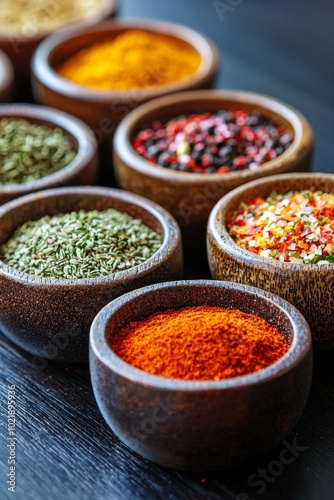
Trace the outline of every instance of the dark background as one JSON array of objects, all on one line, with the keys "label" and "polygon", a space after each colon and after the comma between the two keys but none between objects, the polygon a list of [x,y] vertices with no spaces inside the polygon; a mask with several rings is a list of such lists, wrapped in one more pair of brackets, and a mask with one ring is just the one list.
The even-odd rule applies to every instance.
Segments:
[{"label": "dark background", "polygon": [[[334,499],[334,376],[332,367],[334,354],[316,354],[313,385],[306,409],[294,432],[285,441],[291,446],[295,440],[299,447],[298,456],[275,477],[271,474],[261,494],[258,483],[248,486],[250,475],[258,475],[259,468],[273,470],[285,443],[279,446],[268,455],[244,468],[216,474],[190,474],[165,469],[144,460],[127,449],[111,432],[100,415],[92,394],[87,366],[65,366],[49,362],[46,367],[35,367],[30,356],[17,348],[0,335],[1,431],[0,453],[1,457],[0,498],[32,499],[39,500],[165,499],[182,500],[195,499],[330,500]],[[119,15],[159,18],[187,24],[207,34],[219,46],[221,66],[215,87],[253,90],[275,96],[300,109],[314,127],[316,142],[315,171],[333,172],[332,152],[334,120],[334,99],[333,95],[334,5],[332,0],[286,0],[274,2],[259,0],[225,0],[218,2],[211,0],[120,0]],[[9,494],[6,483],[8,453],[5,440],[7,433],[6,421],[7,385],[16,385],[17,415],[17,493]],[[193,278],[202,276],[203,262],[191,270]]]}]

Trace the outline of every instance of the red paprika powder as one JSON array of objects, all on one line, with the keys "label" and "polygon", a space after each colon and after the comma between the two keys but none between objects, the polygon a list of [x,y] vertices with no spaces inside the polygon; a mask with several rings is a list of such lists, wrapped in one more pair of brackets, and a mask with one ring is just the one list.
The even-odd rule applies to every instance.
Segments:
[{"label": "red paprika powder", "polygon": [[156,313],[141,321],[132,322],[120,330],[110,341],[111,348],[121,358],[128,363],[149,373],[165,377],[189,380],[219,380],[244,375],[258,371],[275,362],[287,352],[290,346],[287,338],[265,320],[255,315],[236,310],[219,307],[203,306],[196,306],[175,310],[168,310]]}]

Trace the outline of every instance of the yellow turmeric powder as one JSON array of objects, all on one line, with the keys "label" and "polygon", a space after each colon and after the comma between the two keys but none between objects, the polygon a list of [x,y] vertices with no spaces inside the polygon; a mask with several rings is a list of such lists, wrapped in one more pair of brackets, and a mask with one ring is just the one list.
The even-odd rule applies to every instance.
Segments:
[{"label": "yellow turmeric powder", "polygon": [[172,83],[186,78],[195,73],[201,62],[200,54],[190,45],[183,41],[170,36],[139,30],[129,30],[113,39],[108,39],[95,43],[72,56],[57,69],[59,75],[77,84],[102,91],[109,90],[127,90],[148,88]]}]

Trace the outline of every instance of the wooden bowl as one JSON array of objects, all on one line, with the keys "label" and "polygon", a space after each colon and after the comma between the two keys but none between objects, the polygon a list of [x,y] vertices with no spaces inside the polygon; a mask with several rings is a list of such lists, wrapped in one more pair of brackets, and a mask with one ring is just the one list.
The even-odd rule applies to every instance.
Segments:
[{"label": "wooden bowl", "polygon": [[73,145],[77,153],[75,158],[65,167],[54,173],[34,181],[18,184],[9,184],[4,186],[0,186],[0,205],[20,196],[45,189],[60,186],[94,184],[98,176],[98,159],[97,142],[93,133],[84,123],[76,118],[65,113],[51,108],[34,105],[24,104],[9,104],[0,106],[0,119],[6,117],[21,118],[33,123],[46,125],[52,128],[60,127],[69,138]]},{"label": "wooden bowl", "polygon": [[334,193],[334,175],[330,174],[289,174],[274,176],[252,182],[236,189],[222,198],[213,209],[209,219],[207,238],[208,257],[212,278],[237,282],[255,286],[276,294],[290,302],[304,315],[310,326],[316,348],[327,349],[334,349],[334,266],[330,265],[325,267],[314,264],[298,264],[286,263],[259,256],[237,245],[228,234],[226,227],[226,223],[242,201],[247,202],[256,197],[266,197],[273,191],[283,193],[293,190],[313,189]]},{"label": "wooden bowl", "polygon": [[4,52],[0,51],[0,103],[6,102],[10,100],[13,92],[14,78],[14,70],[11,62]]},{"label": "wooden bowl", "polygon": [[[268,175],[296,171],[310,171],[313,148],[313,135],[309,123],[299,112],[288,105],[271,97],[249,92],[237,91],[205,90],[177,94],[152,101],[131,112],[120,124],[114,137],[114,166],[116,178],[120,187],[138,194],[142,194],[163,206],[177,219],[183,235],[185,247],[193,250],[199,246],[205,248],[205,234],[207,221],[211,210],[215,204],[224,194],[245,183]],[[223,174],[200,174],[175,171],[154,165],[139,155],[132,146],[131,142],[134,135],[142,125],[156,119],[201,110],[213,112],[227,108],[253,110],[257,109],[265,116],[276,123],[285,127],[294,137],[293,143],[282,155],[266,163],[257,170],[245,170]]]},{"label": "wooden bowl", "polygon": [[[23,88],[27,85],[27,79],[30,75],[30,64],[33,53],[39,44],[51,32],[46,30],[39,30],[34,24],[34,20],[29,18],[26,28],[26,33],[8,34],[2,32],[0,35],[0,49],[4,51],[12,62],[14,66],[18,82]],[[115,12],[117,5],[117,0],[102,0],[100,7],[96,11],[96,13],[87,20],[82,21],[78,20],[74,23],[79,23],[85,25],[95,23],[105,19],[110,16]]]},{"label": "wooden bowl", "polygon": [[[125,115],[139,104],[153,98],[181,90],[205,87],[209,85],[215,75],[218,64],[217,51],[211,42],[203,35],[185,26],[148,19],[134,19],[122,21],[108,21],[95,26],[68,30],[64,30],[47,38],[38,48],[32,61],[32,82],[35,99],[42,103],[66,110],[77,116],[87,123],[95,132],[100,142],[109,141],[117,125]],[[202,62],[196,73],[189,77],[168,85],[126,91],[99,91],[78,85],[58,75],[55,68],[70,56],[79,50],[106,37],[115,37],[131,29],[141,29],[154,33],[161,33],[185,41],[196,49],[201,56]]]},{"label": "wooden bowl", "polygon": [[53,215],[72,211],[114,208],[129,213],[132,217],[141,219],[144,223],[163,236],[162,246],[151,258],[139,265],[127,270],[99,278],[69,280],[65,279],[42,278],[19,272],[0,261],[0,330],[13,342],[35,356],[59,361],[74,362],[87,362],[89,329],[95,316],[107,303],[126,292],[147,284],[180,278],[182,274],[182,250],[179,229],[174,219],[163,209],[152,202],[138,196],[118,190],[95,187],[83,188],[59,188],[25,196],[0,207],[0,244],[4,244],[18,227],[28,220],[34,220],[46,215]]},{"label": "wooden bowl", "polygon": [[[306,321],[294,307],[279,297],[255,288],[232,283],[204,280],[165,283],[149,286],[124,295],[106,306],[93,321],[90,336],[90,368],[92,384],[97,403],[104,418],[115,434],[128,446],[144,457],[166,467],[185,470],[198,471],[224,469],[254,458],[264,453],[284,439],[295,425],[304,408],[310,388],[312,367],[311,337]],[[166,378],[149,374],[130,365],[118,357],[109,346],[108,338],[117,334],[120,328],[131,322],[143,319],[154,312],[204,304],[214,306],[231,307],[260,316],[278,328],[291,342],[290,350],[274,364],[260,371],[239,377],[216,381],[192,381]]]}]

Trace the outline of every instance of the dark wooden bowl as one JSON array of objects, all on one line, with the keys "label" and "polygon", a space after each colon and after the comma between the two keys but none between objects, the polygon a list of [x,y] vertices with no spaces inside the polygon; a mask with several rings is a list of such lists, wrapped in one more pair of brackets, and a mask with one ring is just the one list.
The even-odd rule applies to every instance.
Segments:
[{"label": "dark wooden bowl", "polygon": [[[156,97],[186,89],[203,88],[209,85],[217,71],[218,61],[217,51],[211,42],[203,35],[185,26],[181,25],[148,19],[134,19],[122,21],[109,21],[90,27],[64,30],[49,37],[40,44],[34,56],[32,64],[32,82],[35,99],[44,104],[67,110],[84,121],[93,129],[101,143],[106,140],[110,149],[109,141],[117,125],[125,115],[139,104]],[[168,85],[126,91],[99,91],[78,85],[58,75],[55,68],[70,56],[79,50],[95,42],[107,37],[114,37],[131,29],[141,29],[155,33],[162,33],[186,42],[195,48],[201,56],[202,62],[196,73],[189,77]]]},{"label": "dark wooden bowl", "polygon": [[129,213],[132,217],[141,219],[144,223],[163,236],[162,246],[151,258],[139,265],[127,270],[99,278],[70,280],[45,278],[38,277],[19,272],[0,261],[0,330],[11,340],[34,356],[60,361],[73,362],[87,362],[89,329],[95,316],[107,303],[126,292],[147,284],[180,278],[182,274],[182,249],[179,229],[174,219],[163,209],[152,202],[141,197],[118,190],[95,187],[83,188],[59,188],[25,196],[0,207],[0,244],[4,243],[20,225],[29,220],[37,219],[45,215],[53,215],[70,211],[114,208]]},{"label": "dark wooden bowl", "polygon": [[[0,33],[0,49],[4,51],[12,62],[14,66],[18,83],[23,89],[28,83],[27,81],[30,77],[30,64],[32,55],[39,44],[46,36],[50,34],[50,31],[38,30],[34,25],[34,20],[30,18],[28,29],[29,33],[25,34],[9,35],[5,33]],[[96,11],[95,15],[88,20],[82,21],[79,23],[85,25],[99,22],[109,17],[115,12],[117,5],[117,0],[103,0],[100,6]]]},{"label": "dark wooden bowl", "polygon": [[14,77],[14,70],[11,62],[7,56],[4,52],[0,51],[0,103],[9,102],[13,93]]},{"label": "dark wooden bowl", "polygon": [[[294,307],[277,296],[252,287],[226,282],[198,280],[157,284],[137,290],[121,297],[105,307],[94,320],[90,336],[90,370],[94,394],[103,417],[114,432],[124,443],[144,457],[166,467],[195,471],[223,469],[234,466],[263,454],[287,436],[298,420],[306,403],[311,382],[312,366],[311,336],[306,321]],[[260,371],[244,376],[217,381],[186,381],[155,376],[133,367],[118,357],[109,346],[107,335],[116,335],[120,328],[132,321],[141,320],[154,312],[204,304],[233,308],[261,316],[278,328],[291,342],[290,350],[274,364]]]},{"label": "dark wooden bowl", "polygon": [[4,186],[0,186],[0,205],[20,196],[45,189],[61,186],[94,184],[97,180],[98,176],[98,160],[97,141],[92,131],[81,121],[74,117],[55,109],[35,105],[23,104],[10,104],[6,105],[0,105],[0,119],[4,117],[22,118],[32,123],[47,125],[52,128],[60,127],[69,138],[73,145],[77,153],[73,161],[59,171],[34,181],[18,184],[9,184]]},{"label": "dark wooden bowl", "polygon": [[226,228],[226,223],[242,201],[247,202],[256,197],[266,197],[273,191],[284,193],[293,190],[313,189],[334,193],[334,174],[289,174],[274,176],[252,182],[236,189],[222,198],[213,209],[208,224],[207,242],[209,266],[213,278],[243,283],[261,288],[267,291],[277,294],[293,304],[304,315],[310,326],[316,348],[324,349],[334,349],[334,266],[331,264],[325,267],[314,264],[300,264],[284,263],[257,255],[244,249],[236,244],[229,235]]},{"label": "dark wooden bowl", "polygon": [[[120,187],[138,194],[142,194],[163,206],[175,217],[179,224],[183,235],[185,248],[195,249],[199,247],[205,248],[205,235],[207,221],[211,210],[217,201],[225,194],[238,186],[250,181],[273,174],[296,171],[310,171],[313,148],[313,135],[310,125],[302,114],[288,105],[271,97],[249,92],[237,91],[206,90],[178,94],[157,99],[131,112],[120,124],[114,137],[114,166],[116,178]],[[226,108],[240,108],[248,110],[258,109],[269,119],[285,127],[294,137],[292,145],[281,155],[273,160],[269,161],[258,170],[245,170],[223,174],[197,174],[175,171],[154,165],[139,155],[132,146],[131,141],[140,126],[155,119],[195,111],[202,109],[214,112]]]}]

